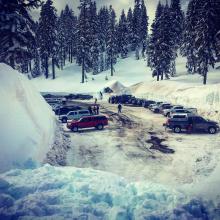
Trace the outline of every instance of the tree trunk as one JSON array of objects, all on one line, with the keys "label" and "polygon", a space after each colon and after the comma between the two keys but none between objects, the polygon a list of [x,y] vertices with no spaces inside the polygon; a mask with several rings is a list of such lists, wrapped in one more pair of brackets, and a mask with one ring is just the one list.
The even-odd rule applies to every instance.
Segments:
[{"label": "tree trunk", "polygon": [[85,59],[83,56],[82,65],[82,83],[86,82],[85,81]]},{"label": "tree trunk", "polygon": [[115,75],[114,74],[113,65],[113,59],[111,57],[111,76]]},{"label": "tree trunk", "polygon": [[203,84],[206,85],[207,83],[207,72],[206,72],[203,77]]},{"label": "tree trunk", "polygon": [[70,57],[70,62],[73,63],[73,45],[71,44]]},{"label": "tree trunk", "polygon": [[10,59],[9,63],[10,61],[10,65],[14,70],[15,68],[15,64],[14,59],[11,55]]},{"label": "tree trunk", "polygon": [[55,79],[55,61],[53,57],[52,60],[52,79]]},{"label": "tree trunk", "polygon": [[161,80],[160,79],[160,75],[158,70],[157,72],[157,81]]},{"label": "tree trunk", "polygon": [[49,70],[48,61],[48,57],[46,57],[45,60],[45,74],[46,80],[48,78],[49,74]]},{"label": "tree trunk", "polygon": [[30,72],[32,72],[32,68],[31,61],[29,63],[29,68]]},{"label": "tree trunk", "polygon": [[164,75],[162,71],[161,76],[161,80],[163,80]]}]

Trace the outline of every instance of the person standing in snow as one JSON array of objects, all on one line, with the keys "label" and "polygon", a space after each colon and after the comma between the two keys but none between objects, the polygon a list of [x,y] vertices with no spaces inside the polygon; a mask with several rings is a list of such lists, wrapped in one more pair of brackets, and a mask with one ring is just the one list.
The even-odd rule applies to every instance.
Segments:
[{"label": "person standing in snow", "polygon": [[88,109],[90,113],[91,116],[93,113],[91,105],[90,107],[89,105]]},{"label": "person standing in snow", "polygon": [[97,102],[97,98],[95,98],[95,101],[94,103],[96,106]]},{"label": "person standing in snow", "polygon": [[100,92],[100,99],[102,100],[103,99],[103,95],[101,91]]},{"label": "person standing in snow", "polygon": [[96,111],[96,105],[94,105],[93,108],[93,113],[95,116],[97,112]]},{"label": "person standing in snow", "polygon": [[99,115],[99,105],[97,105],[96,108],[96,114]]},{"label": "person standing in snow", "polygon": [[122,106],[119,102],[118,107],[118,114],[121,113],[122,113]]}]

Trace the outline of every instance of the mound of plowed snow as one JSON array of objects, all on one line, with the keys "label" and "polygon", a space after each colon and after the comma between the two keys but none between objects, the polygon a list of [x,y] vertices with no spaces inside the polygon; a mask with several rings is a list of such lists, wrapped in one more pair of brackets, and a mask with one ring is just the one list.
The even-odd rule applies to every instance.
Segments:
[{"label": "mound of plowed snow", "polygon": [[45,157],[46,153],[53,142],[55,127],[55,118],[51,109],[41,96],[32,86],[30,81],[26,77],[4,64],[0,64],[0,101],[1,105],[0,112],[0,120],[1,124],[0,131],[0,172],[7,170],[13,167],[21,167],[33,165],[33,163],[42,161]]},{"label": "mound of plowed snow", "polygon": [[105,88],[110,88],[113,92],[114,93],[118,95],[123,94],[130,94],[130,90],[121,83],[118,81],[111,81],[105,85]]}]

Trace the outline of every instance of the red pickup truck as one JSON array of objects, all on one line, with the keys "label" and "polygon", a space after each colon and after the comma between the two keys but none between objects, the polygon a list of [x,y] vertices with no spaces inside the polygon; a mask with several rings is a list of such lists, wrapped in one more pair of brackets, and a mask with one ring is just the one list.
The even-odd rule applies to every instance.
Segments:
[{"label": "red pickup truck", "polygon": [[108,125],[108,118],[106,116],[102,115],[99,115],[95,116],[86,116],[82,117],[78,120],[74,120],[68,123],[67,124],[67,128],[73,131],[73,132],[77,132],[79,129],[84,128],[91,128],[93,127],[99,130],[101,130],[106,126]]}]

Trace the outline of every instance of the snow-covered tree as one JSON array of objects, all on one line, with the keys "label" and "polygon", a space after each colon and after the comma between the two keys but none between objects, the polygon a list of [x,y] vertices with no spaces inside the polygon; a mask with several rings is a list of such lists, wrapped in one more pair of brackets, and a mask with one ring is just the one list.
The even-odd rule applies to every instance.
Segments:
[{"label": "snow-covered tree", "polygon": [[216,48],[215,36],[218,30],[217,30],[215,25],[219,15],[217,13],[213,0],[200,0],[200,7],[198,12],[198,16],[203,18],[198,22],[197,22],[195,35],[196,35],[195,41],[197,60],[198,69],[198,73],[202,75],[203,77],[203,84],[207,84],[207,77],[208,71],[210,66],[214,67],[216,60]]},{"label": "snow-covered tree", "polygon": [[128,37],[128,25],[126,17],[124,10],[122,10],[121,16],[120,18],[118,27],[117,32],[117,37],[119,53],[120,53],[122,58],[126,58],[128,53],[129,42]]},{"label": "snow-covered tree", "polygon": [[100,43],[98,33],[98,20],[96,4],[95,2],[91,2],[90,7],[89,22],[90,20],[90,45],[91,63],[91,67],[94,75],[98,73],[99,71],[99,61],[100,47]]},{"label": "snow-covered tree", "polygon": [[90,46],[90,21],[89,19],[91,0],[80,0],[80,4],[79,8],[80,10],[80,14],[78,19],[77,32],[78,41],[77,42],[77,61],[81,66],[82,64],[82,81],[80,82],[84,83],[85,81],[85,72],[89,70],[89,67],[91,67]]},{"label": "snow-covered tree", "polygon": [[192,73],[193,72],[197,72],[203,76],[203,84],[207,84],[207,76],[210,66],[214,67],[214,65],[217,59],[217,49],[216,51],[217,46],[216,35],[219,30],[219,26],[220,16],[219,14],[220,10],[220,4],[213,0],[192,0],[189,4],[186,17],[185,28],[184,32],[183,45],[181,49],[182,54],[187,57],[187,66],[188,72]]},{"label": "snow-covered tree", "polygon": [[134,30],[133,25],[133,13],[131,8],[129,8],[127,15],[127,23],[128,33],[127,37],[130,49],[132,49],[132,45],[134,36],[133,28]]},{"label": "snow-covered tree", "polygon": [[52,76],[54,80],[55,76],[55,65],[57,61],[57,37],[56,26],[57,22],[56,9],[54,8],[52,0],[47,0],[42,6],[40,14],[39,25],[37,33],[38,37],[38,44],[40,48],[40,53],[42,69],[43,69],[46,78],[50,77],[49,76],[49,60],[51,57],[52,63]]},{"label": "snow-covered tree", "polygon": [[171,22],[170,9],[167,3],[164,7],[159,1],[159,3],[157,7],[156,16],[154,21],[152,25],[152,33],[149,41],[148,52],[148,64],[151,68],[153,71],[153,76],[157,76],[157,80],[159,81],[159,79],[163,80],[164,76],[168,79],[172,73],[174,67],[173,66],[173,61],[176,57],[173,48],[174,46],[172,29],[171,26]]},{"label": "snow-covered tree", "polygon": [[30,61],[29,58],[31,54],[29,49],[31,44],[35,43],[34,39],[33,22],[31,17],[29,14],[29,9],[39,7],[40,3],[40,0],[25,0],[27,1],[19,0],[10,0],[12,1],[4,0],[0,0],[0,34],[1,38],[0,43],[0,62],[4,62],[14,68],[19,68],[23,63],[24,59]]},{"label": "snow-covered tree", "polygon": [[110,66],[111,70],[111,76],[115,75],[114,74],[114,64],[116,63],[117,59],[117,46],[116,29],[116,15],[114,10],[111,5],[109,9],[109,18],[108,27],[107,34],[108,32],[107,45],[107,61]]}]

